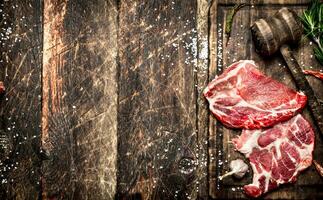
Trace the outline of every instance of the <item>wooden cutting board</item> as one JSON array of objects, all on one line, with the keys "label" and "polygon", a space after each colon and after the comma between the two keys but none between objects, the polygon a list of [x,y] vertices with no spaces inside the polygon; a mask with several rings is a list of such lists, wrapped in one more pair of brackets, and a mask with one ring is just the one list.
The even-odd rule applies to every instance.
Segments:
[{"label": "wooden cutting board", "polygon": [[[283,1],[256,1],[249,3],[249,1],[240,1],[248,3],[235,16],[229,41],[227,36],[224,32],[226,24],[225,21],[228,12],[236,1],[220,1],[211,7],[211,20],[210,41],[211,47],[210,76],[211,80],[216,74],[221,74],[224,69],[232,63],[241,59],[250,59],[255,60],[261,71],[277,80],[293,88],[297,89],[287,67],[282,58],[278,53],[270,58],[263,58],[256,53],[251,36],[249,28],[256,19],[271,16],[283,6],[287,7],[294,10],[300,14],[307,6],[303,1],[289,1],[286,3]],[[213,198],[243,198],[247,197],[241,191],[241,186],[252,182],[252,172],[240,181],[233,178],[227,178],[222,181],[218,180],[218,176],[225,173],[228,169],[228,163],[232,160],[238,158],[243,158],[243,156],[234,150],[233,146],[230,142],[232,138],[236,137],[242,131],[235,131],[224,127],[211,116],[210,119],[210,139],[215,141],[210,144],[210,158],[214,157],[215,162],[210,162],[210,169],[209,173],[210,181],[210,193]],[[266,198],[300,199],[315,198],[322,197],[323,193],[320,190],[323,184],[322,179],[318,175],[313,166],[300,175],[296,183],[283,186],[276,190],[264,196]],[[310,65],[314,69],[322,69],[313,56],[312,43],[305,39],[294,51],[296,57],[303,69],[309,69]],[[323,159],[322,155],[323,151],[322,137],[321,139],[317,133],[314,155],[314,159],[318,160],[322,163]],[[322,86],[322,82],[309,76],[308,79],[319,98],[323,100]],[[303,113],[310,121],[309,113],[306,109]]]}]

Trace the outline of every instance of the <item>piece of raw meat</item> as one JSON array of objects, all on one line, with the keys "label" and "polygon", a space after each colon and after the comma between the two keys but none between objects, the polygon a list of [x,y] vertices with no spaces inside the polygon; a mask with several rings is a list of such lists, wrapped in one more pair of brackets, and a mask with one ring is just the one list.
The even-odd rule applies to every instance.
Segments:
[{"label": "piece of raw meat", "polygon": [[248,130],[244,129],[241,136],[232,140],[233,143],[238,151],[248,157],[253,171],[253,183],[244,186],[244,190],[249,196],[256,197],[277,187],[282,184],[296,181],[298,173],[310,166],[312,162],[312,154],[314,146],[314,133],[310,124],[299,114],[289,120],[278,124],[270,128],[254,130]]},{"label": "piece of raw meat", "polygon": [[304,74],[315,76],[315,77],[320,79],[323,80],[323,72],[312,70],[303,70]]},{"label": "piece of raw meat", "polygon": [[204,91],[204,95],[209,102],[209,108],[216,117],[219,120],[228,127],[253,129],[257,128],[273,126],[275,124],[289,119],[305,106],[307,98],[302,92],[297,92],[281,83],[266,76],[256,69],[255,61],[247,60],[242,60],[231,65],[219,76],[210,82]]}]

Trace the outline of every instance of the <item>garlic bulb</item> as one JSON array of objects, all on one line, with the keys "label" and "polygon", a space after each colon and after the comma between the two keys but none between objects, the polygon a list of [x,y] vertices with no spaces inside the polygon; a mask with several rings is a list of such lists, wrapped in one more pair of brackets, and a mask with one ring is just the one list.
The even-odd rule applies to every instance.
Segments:
[{"label": "garlic bulb", "polygon": [[237,178],[241,178],[245,175],[248,170],[249,167],[248,166],[244,161],[240,159],[235,159],[237,160],[232,160],[230,163],[230,169],[231,171],[219,177],[220,180],[227,176],[233,175]]}]

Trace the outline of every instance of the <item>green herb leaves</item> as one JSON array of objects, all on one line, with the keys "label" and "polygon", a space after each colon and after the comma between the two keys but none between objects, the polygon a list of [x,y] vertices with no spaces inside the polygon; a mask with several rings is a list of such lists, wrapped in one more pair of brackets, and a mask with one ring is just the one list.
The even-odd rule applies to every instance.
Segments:
[{"label": "green herb leaves", "polygon": [[304,28],[306,36],[313,40],[317,45],[317,46],[318,47],[314,48],[314,52],[315,56],[319,62],[323,65],[323,4],[322,2],[321,4],[319,0],[313,0],[311,4],[308,9],[304,11],[302,17],[301,15],[301,20],[304,26]]}]

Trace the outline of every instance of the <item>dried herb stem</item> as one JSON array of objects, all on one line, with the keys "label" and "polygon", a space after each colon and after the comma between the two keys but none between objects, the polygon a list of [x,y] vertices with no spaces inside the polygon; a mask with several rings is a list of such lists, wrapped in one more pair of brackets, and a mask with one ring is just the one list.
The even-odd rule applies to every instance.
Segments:
[{"label": "dried herb stem", "polygon": [[320,175],[321,176],[323,177],[323,168],[318,162],[314,160],[313,163],[314,161],[314,165],[316,169]]},{"label": "dried herb stem", "polygon": [[226,17],[226,21],[225,32],[227,36],[227,43],[228,43],[231,33],[233,20],[235,15],[238,11],[240,9],[246,5],[247,4],[241,3],[240,4],[236,4],[228,13]]}]

